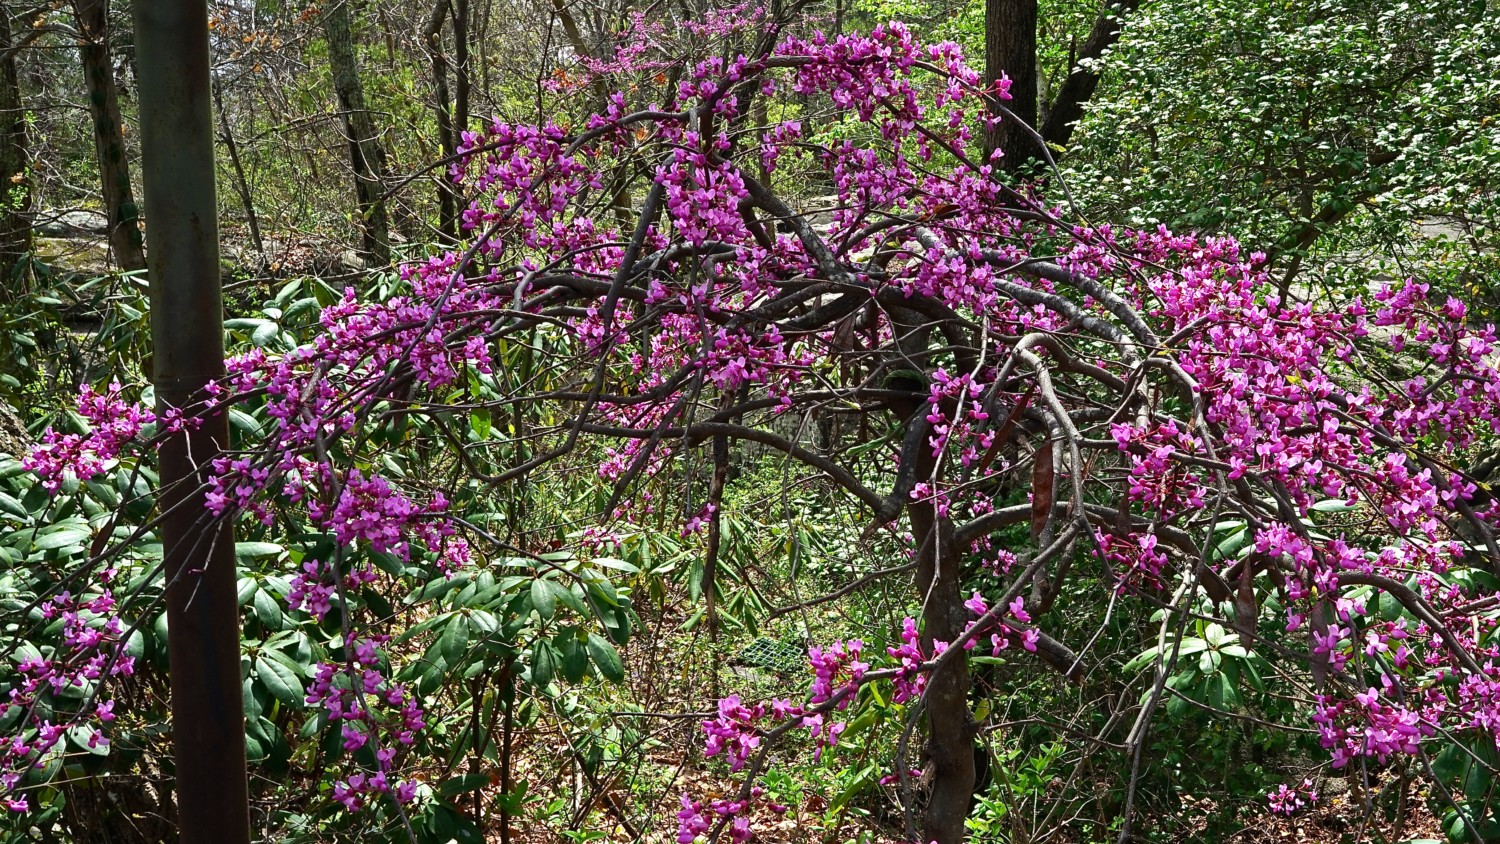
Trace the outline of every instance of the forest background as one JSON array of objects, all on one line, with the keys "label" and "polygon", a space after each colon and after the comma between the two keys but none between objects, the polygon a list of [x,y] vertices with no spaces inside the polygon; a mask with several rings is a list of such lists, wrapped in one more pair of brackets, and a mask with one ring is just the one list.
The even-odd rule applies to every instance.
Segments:
[{"label": "forest background", "polygon": [[[441,574],[378,548],[351,593],[307,598],[329,538],[305,513],[244,519],[235,544],[252,823],[257,841],[692,840],[695,832],[768,841],[907,841],[935,791],[915,709],[872,684],[855,692],[839,733],[760,733],[772,755],[747,781],[730,752],[704,757],[704,738],[741,736],[752,719],[721,702],[807,698],[808,683],[848,677],[850,654],[829,644],[859,641],[876,669],[922,602],[910,587],[915,528],[881,530],[811,454],[874,485],[870,454],[902,445],[901,401],[767,419],[758,440],[711,430],[670,455],[640,461],[607,430],[534,472],[517,472],[569,436],[569,411],[517,398],[567,392],[566,339],[545,335],[496,350],[496,373],[467,370],[442,412],[424,418],[410,384],[388,384],[379,425],[339,460],[408,489],[444,493],[484,563]],[[350,289],[369,302],[399,301],[437,256],[485,241],[469,203],[490,194],[462,168],[506,127],[545,124],[579,134],[622,93],[634,103],[675,90],[701,61],[761,50],[765,38],[857,37],[898,19],[923,43],[956,42],[991,86],[1004,70],[1013,114],[974,142],[999,151],[994,178],[1079,227],[1231,236],[1258,253],[1268,294],[1344,311],[1349,300],[1412,279],[1436,310],[1452,295],[1469,303],[1456,321],[1482,327],[1500,306],[1500,24],[1493,4],[1218,0],[916,2],[872,0],[770,4],[340,0],[309,4],[237,0],[208,4],[226,342],[243,359],[284,356],[324,334]],[[120,592],[119,631],[98,603],[81,612],[138,666],[111,686],[107,728],[75,719],[17,780],[27,801],[0,821],[6,840],[163,841],[175,829],[159,546],[150,528],[152,461],[128,455],[104,461],[100,475],[48,490],[27,458],[50,431],[82,435],[105,425],[75,404],[79,389],[150,404],[149,208],[142,206],[135,43],[126,3],[3,1],[0,17],[0,396],[6,406],[0,485],[0,604],[6,626],[1,684],[25,689],[28,663],[69,647],[67,615],[104,559]],[[972,841],[1491,840],[1500,836],[1494,736],[1480,727],[1422,736],[1424,751],[1335,766],[1315,721],[1327,669],[1285,618],[1294,597],[1272,583],[1248,610],[1225,597],[1115,580],[1099,554],[1067,546],[1076,565],[1023,583],[1009,650],[976,650],[963,702],[973,727],[972,785],[959,826]],[[421,733],[392,770],[327,714],[329,663],[374,669],[423,709]],[[1002,550],[1070,535],[1033,502],[1068,473],[1042,422],[986,500],[1030,515],[992,534]],[[797,91],[743,117],[757,128],[798,122],[801,142],[826,148],[871,140],[870,120],[828,90]],[[785,225],[837,226],[844,186],[814,165],[778,171]],[[605,172],[595,216],[628,232],[650,203],[651,168]],[[1248,519],[1220,512],[1204,545],[1219,564],[1263,554]],[[1428,620],[1382,585],[1340,593],[1377,625]],[[101,689],[84,684],[0,719],[20,736],[39,712],[90,711]],[[1310,531],[1354,530],[1368,510],[1329,494],[1301,514]],[[1463,477],[1482,485],[1499,462],[1494,434],[1484,432],[1449,456]],[[271,403],[252,399],[227,409],[237,444],[268,436]],[[1418,590],[1460,589],[1475,608],[1500,585],[1489,563]],[[878,376],[877,392],[927,391],[943,357]],[[1479,659],[1492,650],[1493,606],[1465,610]],[[985,590],[996,556],[965,561],[962,595]],[[346,627],[357,616],[382,653],[362,663]],[[1381,361],[1392,382],[1406,360]]]}]

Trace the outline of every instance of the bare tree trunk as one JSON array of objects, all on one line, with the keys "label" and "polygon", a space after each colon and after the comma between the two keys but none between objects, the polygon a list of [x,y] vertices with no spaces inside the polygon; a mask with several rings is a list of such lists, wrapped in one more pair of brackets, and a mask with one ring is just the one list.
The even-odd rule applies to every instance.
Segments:
[{"label": "bare tree trunk", "polygon": [[31,194],[28,173],[28,148],[24,106],[21,99],[15,52],[9,49],[12,42],[11,23],[8,11],[0,7],[0,48],[7,52],[0,62],[0,291],[19,292],[19,287],[14,283],[23,273],[22,261],[27,260],[32,248],[32,234],[30,214]]},{"label": "bare tree trunk", "polygon": [[323,6],[322,23],[328,46],[333,82],[340,106],[355,178],[356,202],[362,230],[363,252],[379,267],[390,262],[389,216],[384,196],[385,156],[366,105],[354,47],[351,17],[346,0],[335,0]]},{"label": "bare tree trunk", "polygon": [[[434,85],[436,118],[441,157],[448,158],[457,153],[457,135],[450,106],[450,95],[448,59],[444,51],[442,33],[444,20],[449,17],[450,0],[437,0],[423,33],[424,44],[429,54]],[[435,173],[439,206],[439,234],[445,242],[454,243],[458,240],[457,219],[457,190],[445,166]]]},{"label": "bare tree trunk", "polygon": [[[927,746],[929,790],[921,840],[941,844],[961,844],[965,839],[965,826],[976,778],[973,744],[975,733],[967,701],[970,680],[966,656],[960,653],[932,675],[925,690],[926,716],[929,729]],[[951,520],[937,515],[931,502],[917,502],[909,508],[914,534],[922,544],[918,559],[917,586],[926,597],[923,615],[923,647],[931,655],[934,641],[956,642],[964,631],[966,616],[960,585],[959,556],[953,542]]]},{"label": "bare tree trunk", "polygon": [[472,77],[469,58],[470,38],[470,0],[454,0],[453,30],[454,36],[455,76],[454,101],[454,122],[456,131],[460,133],[468,128],[471,116],[470,102]]},{"label": "bare tree trunk", "polygon": [[[1037,0],[985,0],[986,83],[991,86],[1005,74],[1011,81],[1009,92],[1012,98],[1005,106],[1029,127],[1037,123],[1037,77],[1036,54]],[[1014,171],[1041,153],[1028,132],[1012,120],[1002,119],[985,137],[987,155],[998,149],[1005,154],[1000,166]]]},{"label": "bare tree trunk", "polygon": [[154,378],[158,414],[179,407],[192,424],[165,436],[159,444],[161,531],[165,579],[175,783],[181,844],[249,844],[250,832],[232,517],[214,519],[204,505],[210,468],[229,443],[227,412],[208,401],[206,384],[224,375],[222,294],[220,276],[207,9],[203,0],[154,0],[133,3],[139,59],[143,187],[153,210],[150,288]]},{"label": "bare tree trunk", "polygon": [[1041,129],[1042,136],[1050,144],[1065,148],[1083,113],[1084,105],[1091,99],[1100,79],[1100,73],[1094,63],[1118,40],[1123,28],[1123,17],[1139,7],[1139,0],[1119,0],[1106,7],[1094,24],[1048,113],[1046,124]]},{"label": "bare tree trunk", "polygon": [[109,226],[109,241],[117,263],[125,270],[140,270],[146,267],[138,209],[132,191],[129,166],[109,45],[108,0],[74,0],[75,15],[81,37],[80,52],[101,180],[102,198]]}]

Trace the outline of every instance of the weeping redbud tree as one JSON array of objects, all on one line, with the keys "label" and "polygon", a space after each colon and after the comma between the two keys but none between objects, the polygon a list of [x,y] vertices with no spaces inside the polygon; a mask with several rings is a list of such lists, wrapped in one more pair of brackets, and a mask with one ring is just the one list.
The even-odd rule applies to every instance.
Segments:
[{"label": "weeping redbud tree", "polygon": [[[989,92],[953,44],[923,45],[896,23],[863,35],[782,39],[758,52],[671,67],[673,88],[653,102],[627,80],[663,70],[629,47],[593,70],[617,88],[603,112],[576,126],[491,124],[468,135],[450,174],[474,198],[463,217],[466,246],[403,269],[400,295],[370,300],[351,290],[321,311],[321,336],[294,349],[241,355],[216,393],[223,405],[264,407],[262,437],[219,466],[211,516],[272,522],[294,512],[333,539],[294,569],[289,610],[340,618],[342,644],[312,677],[306,698],[365,760],[362,770],[338,772],[334,796],[350,808],[417,800],[424,695],[393,678],[398,657],[349,601],[362,585],[389,578],[452,578],[512,552],[422,479],[383,472],[379,454],[398,427],[422,421],[444,435],[426,459],[497,488],[586,455],[608,494],[582,547],[601,553],[636,520],[671,512],[701,538],[710,625],[731,446],[751,442],[811,471],[858,508],[869,535],[904,537],[910,557],[876,574],[905,589],[912,611],[884,654],[854,642],[818,641],[810,650],[811,685],[776,700],[725,699],[702,725],[703,751],[727,758],[743,787],[728,797],[682,794],[677,840],[750,839],[768,753],[785,737],[809,735],[820,750],[838,743],[846,708],[870,688],[905,707],[892,771],[911,840],[959,843],[976,782],[970,660],[1001,652],[1073,679],[1088,670],[1087,644],[1049,636],[1047,611],[1064,587],[1077,586],[1164,609],[1140,704],[1106,728],[1132,767],[1120,839],[1131,837],[1136,775],[1190,616],[1218,619],[1250,647],[1303,663],[1313,689],[1293,726],[1315,729],[1335,769],[1429,756],[1453,739],[1494,741],[1500,698],[1488,596],[1452,573],[1500,565],[1497,503],[1458,466],[1500,427],[1500,374],[1493,364],[1494,328],[1469,325],[1461,302],[1429,303],[1424,286],[1403,282],[1323,307],[1276,295],[1260,255],[1226,239],[1088,225],[1040,188],[1011,187],[976,150]],[[111,676],[130,671],[106,579],[96,577],[48,605],[69,621],[52,656],[21,665],[6,783],[54,750],[64,729],[96,722],[107,741]],[[53,490],[136,450],[145,413],[113,394],[86,397],[91,434],[49,436],[27,464]],[[479,411],[533,415],[520,455],[499,466],[451,421]],[[857,447],[800,433],[836,417],[888,435]],[[816,100],[849,115],[836,137],[788,117]],[[70,683],[101,701],[73,716],[36,701]],[[706,486],[647,485],[687,460],[711,464]],[[586,642],[606,673],[623,616]],[[503,354],[521,347],[533,353],[526,377],[504,379]],[[511,384],[503,396],[475,399],[466,384]],[[1306,795],[1284,788],[1273,808],[1292,811]],[[1265,605],[1285,608],[1276,630],[1266,634]],[[810,188],[832,196],[816,210],[802,203]]]}]

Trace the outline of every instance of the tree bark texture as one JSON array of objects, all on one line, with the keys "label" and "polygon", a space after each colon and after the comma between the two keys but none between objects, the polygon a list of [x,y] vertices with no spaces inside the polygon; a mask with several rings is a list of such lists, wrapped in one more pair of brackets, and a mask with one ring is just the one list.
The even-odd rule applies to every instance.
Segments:
[{"label": "tree bark texture", "polygon": [[140,270],[146,267],[139,209],[134,199],[109,43],[108,0],[74,0],[74,11],[81,39],[80,54],[100,173],[103,204],[109,227],[109,241],[118,265],[126,270]]},{"label": "tree bark texture", "polygon": [[1046,122],[1040,133],[1049,144],[1059,147],[1066,147],[1083,113],[1084,106],[1092,97],[1100,80],[1100,72],[1097,63],[1104,53],[1117,42],[1123,30],[1123,17],[1139,7],[1139,0],[1121,0],[1106,7],[1095,22],[1089,35],[1080,49],[1075,62],[1049,110]]},{"label": "tree bark texture", "polygon": [[194,423],[164,437],[159,444],[161,532],[165,578],[175,787],[181,844],[248,844],[250,837],[239,623],[232,517],[214,518],[205,505],[212,464],[229,445],[227,411],[209,403],[205,385],[224,375],[222,303],[207,9],[203,0],[154,0],[134,3],[141,108],[143,189],[153,213],[150,286],[153,374],[158,414],[177,407]]},{"label": "tree bark texture", "polygon": [[[0,62],[0,289],[10,294],[19,293],[25,261],[32,249],[32,234],[30,212],[31,196],[28,172],[28,149],[25,110],[21,98],[17,68],[16,54],[8,49],[13,41],[9,13],[0,8],[0,49],[8,50]],[[0,295],[0,300],[8,299],[9,295]]]},{"label": "tree bark texture", "polygon": [[[1004,75],[1009,77],[1011,101],[1002,103],[1029,127],[1037,123],[1037,71],[1036,56],[1037,0],[986,0],[985,12],[986,84],[991,86]],[[1012,119],[1001,119],[986,135],[986,154],[999,150],[1005,153],[1000,166],[1013,171],[1041,154],[1028,130]]]},{"label": "tree bark texture", "polygon": [[[965,839],[965,826],[976,778],[973,744],[975,732],[968,708],[969,674],[966,656],[958,653],[930,677],[925,694],[928,730],[927,753],[930,778],[922,841],[944,844],[961,844]],[[916,502],[909,507],[913,531],[922,549],[919,553],[916,586],[924,598],[922,642],[925,654],[933,654],[933,641],[956,642],[963,632],[967,618],[960,586],[959,555],[953,541],[951,520],[938,515],[932,502]]]},{"label": "tree bark texture", "polygon": [[336,0],[323,6],[322,24],[329,51],[329,58],[333,81],[343,120],[355,182],[356,202],[362,233],[363,250],[375,266],[382,266],[390,262],[389,214],[384,196],[385,154],[375,130],[373,118],[367,107],[355,52],[350,11],[346,0]]},{"label": "tree bark texture", "polygon": [[[471,78],[469,72],[469,29],[470,9],[468,0],[436,0],[423,32],[423,42],[429,57],[435,92],[435,112],[441,156],[446,159],[456,155],[459,143],[470,119]],[[463,201],[445,166],[435,174],[439,207],[439,234],[445,242],[456,243],[458,239],[458,217]],[[443,34],[445,22],[450,22],[453,35],[452,59],[445,49]],[[454,78],[450,87],[450,69]]]},{"label": "tree bark texture", "polygon": [[[457,153],[457,140],[451,103],[449,79],[449,63],[443,41],[443,24],[450,16],[450,0],[437,0],[423,32],[423,42],[429,56],[435,96],[435,114],[441,158],[449,158]],[[439,234],[446,243],[456,243],[458,238],[457,221],[457,193],[446,166],[435,174],[439,212]]]}]

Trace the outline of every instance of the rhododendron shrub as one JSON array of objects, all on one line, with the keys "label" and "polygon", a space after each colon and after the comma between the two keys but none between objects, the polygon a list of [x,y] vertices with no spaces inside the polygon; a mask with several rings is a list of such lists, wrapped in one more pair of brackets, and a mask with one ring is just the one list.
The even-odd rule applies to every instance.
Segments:
[{"label": "rhododendron shrub", "polygon": [[[810,470],[859,509],[868,537],[890,532],[909,556],[884,576],[907,587],[911,612],[879,650],[857,640],[814,642],[805,686],[768,701],[727,696],[701,724],[701,752],[726,761],[742,786],[734,795],[681,794],[677,840],[749,839],[766,800],[759,778],[778,742],[804,736],[823,758],[841,742],[849,706],[873,693],[902,706],[890,776],[907,806],[908,839],[959,842],[975,784],[970,659],[1001,656],[1076,679],[1091,668],[1085,641],[1066,643],[1049,631],[1049,608],[1069,583],[1164,609],[1156,651],[1134,689],[1141,703],[1105,729],[1136,773],[1190,614],[1214,617],[1252,648],[1299,666],[1314,693],[1291,726],[1316,732],[1335,770],[1426,756],[1452,736],[1495,741],[1500,695],[1487,595],[1454,573],[1499,564],[1496,501],[1459,467],[1500,428],[1495,328],[1470,324],[1460,301],[1434,301],[1413,281],[1323,306],[1276,294],[1262,255],[1229,239],[1082,224],[1043,188],[1015,189],[975,155],[988,92],[953,44],[921,45],[898,23],[861,35],[785,37],[762,52],[690,63],[658,99],[629,77],[658,69],[628,50],[592,69],[619,92],[582,125],[491,123],[469,134],[451,175],[471,193],[464,247],[403,268],[401,290],[379,298],[348,291],[322,309],[312,341],[236,357],[216,401],[263,403],[260,437],[216,467],[211,514],[267,523],[295,511],[321,536],[288,573],[292,608],[342,624],[304,699],[366,763],[337,773],[332,797],[348,808],[412,802],[429,692],[394,678],[392,643],[363,629],[372,610],[355,599],[365,585],[417,571],[435,583],[476,578],[510,548],[419,470],[394,472],[378,458],[406,425],[425,424],[445,445],[425,458],[466,490],[503,488],[585,455],[604,494],[577,558],[604,557],[640,524],[669,517],[702,543],[705,593],[719,565],[729,442],[752,442]],[[508,642],[542,687],[581,648],[607,678],[625,675],[609,641],[625,642],[632,613],[581,569],[532,558],[533,573],[559,575],[505,610],[550,617],[560,599],[603,626],[552,640],[500,617],[463,635]],[[129,447],[140,421],[124,411],[80,437],[50,436],[27,465],[50,487],[90,474]],[[855,450],[800,434],[820,418],[859,418],[872,439]],[[9,750],[13,771],[44,754],[54,723],[35,710]],[[796,115],[822,101],[844,113],[860,140],[830,140]],[[535,420],[506,434],[465,432],[454,420],[521,410]],[[713,465],[707,485],[655,482],[700,459]],[[25,671],[40,683],[71,683],[87,661]],[[1266,811],[1291,812],[1312,799],[1304,785],[1276,793]],[[798,198],[811,177],[833,196],[811,210]],[[108,623],[76,647],[107,647],[118,636]],[[630,179],[627,224],[610,173]],[[450,662],[462,659],[468,640],[433,644]],[[97,599],[58,612],[108,615]],[[530,351],[524,378],[511,370],[517,348]],[[10,705],[25,709],[32,691],[21,684]],[[1121,834],[1130,835],[1134,773]]]}]

